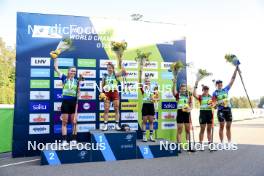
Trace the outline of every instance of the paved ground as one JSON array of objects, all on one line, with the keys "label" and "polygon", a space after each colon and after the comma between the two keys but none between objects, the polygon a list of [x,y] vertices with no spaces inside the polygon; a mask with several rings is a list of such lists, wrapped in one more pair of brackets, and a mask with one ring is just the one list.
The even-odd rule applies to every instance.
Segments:
[{"label": "paved ground", "polygon": [[[149,160],[133,160],[109,162],[101,162],[77,164],[70,164],[58,166],[39,166],[38,157],[13,159],[8,156],[1,156],[0,161],[0,176],[15,176],[13,175],[27,176],[36,175],[41,176],[48,175],[50,176],[55,175],[57,176],[68,175],[103,176],[119,175],[129,176],[138,175],[165,176],[174,175],[195,176],[221,176],[225,175],[230,176],[264,176],[264,128],[264,118],[240,122],[235,122],[233,126],[233,141],[238,142],[239,143],[237,151],[221,151],[211,152],[207,151],[193,153],[191,154],[184,152],[178,157],[161,158]],[[30,161],[26,163],[22,163],[25,161]]]}]

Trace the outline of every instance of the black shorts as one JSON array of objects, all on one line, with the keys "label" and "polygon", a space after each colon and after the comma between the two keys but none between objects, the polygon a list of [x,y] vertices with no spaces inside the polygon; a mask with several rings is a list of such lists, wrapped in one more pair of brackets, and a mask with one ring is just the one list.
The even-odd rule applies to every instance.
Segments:
[{"label": "black shorts", "polygon": [[200,114],[199,119],[200,124],[212,124],[212,122],[213,114],[211,110],[200,110]]},{"label": "black shorts", "polygon": [[63,114],[71,114],[75,113],[76,101],[76,99],[72,99],[74,100],[64,100],[62,101],[61,112]]},{"label": "black shorts", "polygon": [[152,103],[143,103],[142,110],[142,117],[145,116],[149,116],[147,115],[151,116],[154,116],[155,114],[154,104]]},{"label": "black shorts", "polygon": [[184,112],[180,109],[178,109],[177,112],[177,118],[176,119],[177,123],[190,123],[190,112]]},{"label": "black shorts", "polygon": [[218,119],[219,122],[224,122],[224,121],[228,122],[232,122],[232,112],[230,107],[226,107],[228,108],[224,108],[220,110],[219,109],[217,113]]}]

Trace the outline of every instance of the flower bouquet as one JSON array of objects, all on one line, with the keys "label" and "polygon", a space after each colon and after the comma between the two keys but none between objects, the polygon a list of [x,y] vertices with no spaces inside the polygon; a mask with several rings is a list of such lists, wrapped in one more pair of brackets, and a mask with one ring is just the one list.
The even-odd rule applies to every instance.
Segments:
[{"label": "flower bouquet", "polygon": [[138,50],[136,51],[137,57],[136,55],[135,61],[139,63],[140,67],[140,70],[142,70],[144,65],[148,62],[149,62],[149,56],[153,53],[149,52],[144,52],[140,50]]},{"label": "flower bouquet", "polygon": [[205,69],[199,69],[197,75],[196,73],[197,79],[198,80],[202,80],[204,78],[212,75],[213,74],[209,72]]},{"label": "flower bouquet", "polygon": [[240,62],[236,56],[237,55],[231,54],[226,54],[225,56],[225,60],[235,66],[241,65],[240,64]]},{"label": "flower bouquet", "polygon": [[120,70],[122,63],[122,57],[124,52],[127,48],[127,42],[124,41],[120,42],[112,41],[111,44],[111,50],[116,54],[118,61],[118,66]]},{"label": "flower bouquet", "polygon": [[99,100],[101,100],[105,101],[107,97],[106,97],[105,93],[100,93],[99,98]]},{"label": "flower bouquet", "polygon": [[178,60],[180,61],[176,61],[175,63],[171,64],[169,71],[173,73],[174,78],[175,80],[180,71],[190,65],[188,64],[183,64],[182,61]]},{"label": "flower bouquet", "polygon": [[50,54],[51,58],[55,59],[63,52],[70,49],[72,46],[72,40],[69,38],[65,38],[61,40],[58,45],[55,51],[51,51]]}]

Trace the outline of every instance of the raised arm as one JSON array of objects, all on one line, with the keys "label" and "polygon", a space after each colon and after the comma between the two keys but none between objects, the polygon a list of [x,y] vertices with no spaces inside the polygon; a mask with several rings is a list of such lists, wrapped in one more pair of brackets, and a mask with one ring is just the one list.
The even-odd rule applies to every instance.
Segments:
[{"label": "raised arm", "polygon": [[176,97],[177,91],[176,86],[177,80],[175,79],[171,80],[173,81],[172,92],[173,96]]},{"label": "raised arm", "polygon": [[116,77],[121,77],[121,76],[126,74],[126,71],[124,67],[122,67],[120,72],[115,73]]},{"label": "raised arm", "polygon": [[237,72],[239,68],[238,66],[237,66],[234,72],[230,82],[230,83],[227,85],[231,88],[236,78]]},{"label": "raised arm", "polygon": [[58,65],[58,59],[54,59],[54,69],[57,73],[60,78],[62,76],[62,72],[59,70]]},{"label": "raised arm", "polygon": [[196,99],[200,99],[199,98],[197,94],[198,81],[197,79],[194,86],[193,95]]}]

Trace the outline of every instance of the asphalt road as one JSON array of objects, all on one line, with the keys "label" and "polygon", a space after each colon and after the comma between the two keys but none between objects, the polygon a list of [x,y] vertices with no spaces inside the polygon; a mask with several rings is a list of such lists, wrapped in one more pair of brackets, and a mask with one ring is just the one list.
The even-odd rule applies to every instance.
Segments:
[{"label": "asphalt road", "polygon": [[[184,152],[177,157],[157,158],[158,159],[145,160],[141,159],[135,160],[118,161],[110,162],[99,162],[76,164],[69,164],[57,166],[39,166],[39,157],[21,158],[11,159],[8,154],[0,156],[0,176],[34,176],[50,176],[54,175],[59,176],[68,175],[103,176],[105,175],[110,176],[114,175],[135,176],[143,175],[160,176],[173,176],[177,175],[192,176],[221,176],[225,175],[230,176],[264,176],[264,118],[239,122],[235,122],[233,126],[233,141],[238,142],[238,150],[234,151],[221,151],[209,152],[208,150],[192,153]],[[215,139],[217,139],[217,132],[215,132]]]}]

